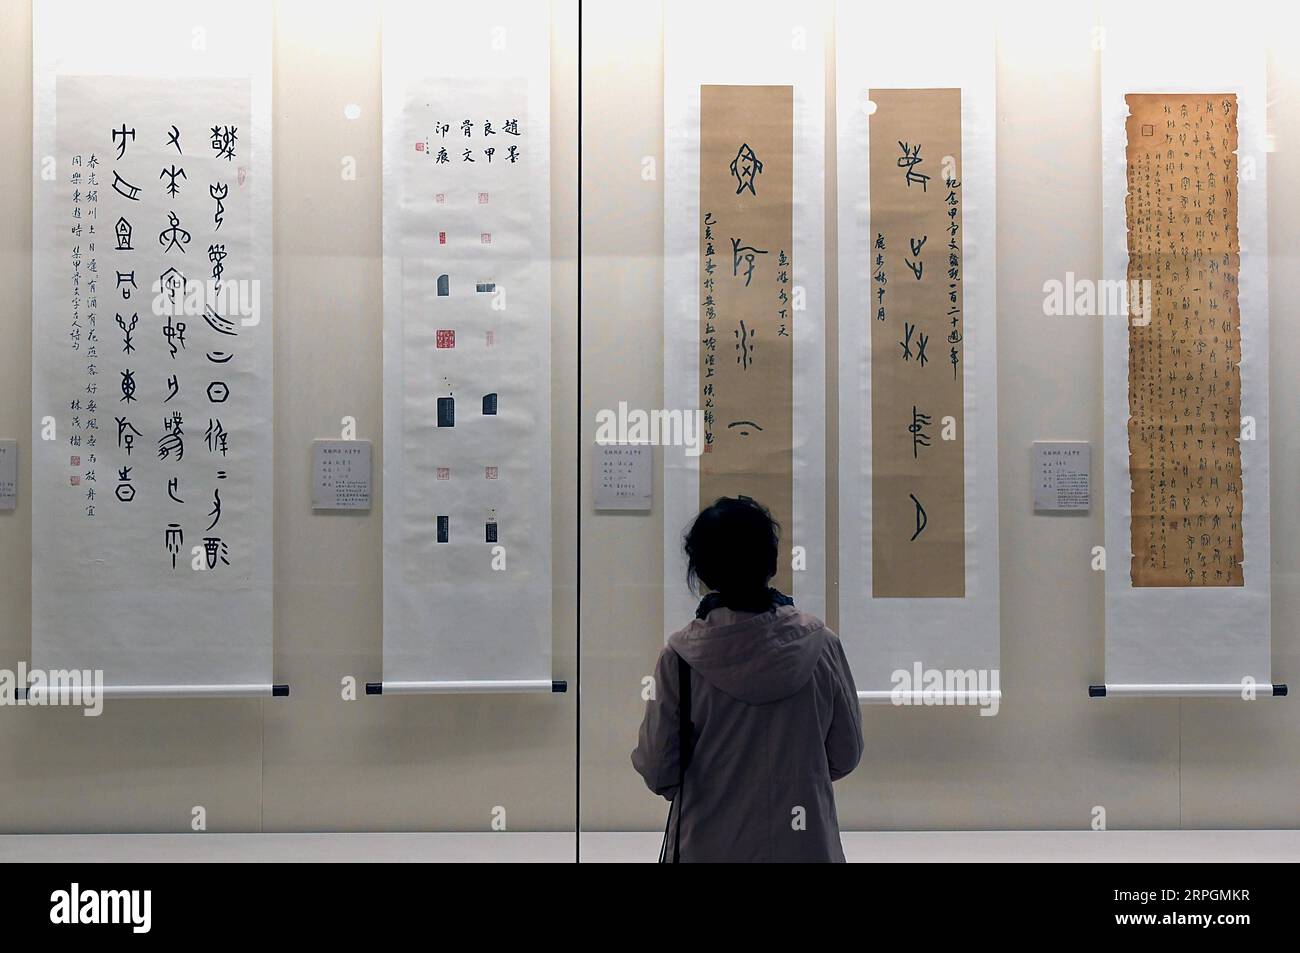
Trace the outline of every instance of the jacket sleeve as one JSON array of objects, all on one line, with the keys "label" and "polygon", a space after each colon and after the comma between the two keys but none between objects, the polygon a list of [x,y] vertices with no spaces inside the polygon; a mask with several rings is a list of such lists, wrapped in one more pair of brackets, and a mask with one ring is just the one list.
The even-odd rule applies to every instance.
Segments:
[{"label": "jacket sleeve", "polygon": [[654,697],[648,700],[639,732],[638,744],[631,757],[633,765],[651,791],[671,801],[675,796],[679,779],[679,737],[678,656],[671,648],[665,648],[660,654],[654,677]]},{"label": "jacket sleeve", "polygon": [[852,772],[859,762],[864,746],[861,723],[861,710],[853,677],[840,640],[832,634],[830,642],[833,647],[831,653],[834,685],[832,719],[825,740],[825,747],[831,781],[837,781]]}]

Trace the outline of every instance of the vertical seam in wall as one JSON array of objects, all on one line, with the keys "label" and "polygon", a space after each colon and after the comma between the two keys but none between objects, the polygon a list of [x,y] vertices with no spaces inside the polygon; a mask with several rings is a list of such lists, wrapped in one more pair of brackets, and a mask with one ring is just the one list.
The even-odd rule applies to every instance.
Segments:
[{"label": "vertical seam in wall", "polygon": [[[825,343],[824,366],[824,419],[826,423],[824,446],[825,486],[826,502],[823,512],[825,548],[823,554],[826,618],[834,618],[834,630],[839,632],[839,585],[840,569],[839,546],[840,485],[839,466],[840,426],[839,403],[839,336],[838,199],[838,118],[837,5],[833,3],[826,9],[827,21],[823,35],[825,96],[823,102],[823,196],[824,210],[823,233],[823,339]],[[824,174],[833,163],[834,175]],[[834,559],[834,574],[829,570]],[[834,255],[827,253],[834,246]]]},{"label": "vertical seam in wall", "polygon": [[1179,698],[1178,707],[1178,765],[1177,769],[1178,779],[1178,798],[1179,820],[1179,829],[1183,829],[1184,825],[1183,816],[1183,792],[1182,788],[1183,776],[1183,755],[1182,751],[1183,733],[1183,700]]},{"label": "vertical seam in wall", "polygon": [[573,690],[575,694],[574,809],[574,863],[581,863],[581,829],[582,773],[581,750],[582,722],[582,623],[583,613],[582,590],[582,514],[583,417],[582,394],[583,370],[582,323],[583,263],[582,249],[583,125],[583,0],[578,0],[576,13],[577,23],[577,156],[577,180],[575,193],[577,238],[576,285],[576,384],[575,405],[576,417],[575,452],[576,462],[574,491],[577,508],[575,523],[575,674]]}]

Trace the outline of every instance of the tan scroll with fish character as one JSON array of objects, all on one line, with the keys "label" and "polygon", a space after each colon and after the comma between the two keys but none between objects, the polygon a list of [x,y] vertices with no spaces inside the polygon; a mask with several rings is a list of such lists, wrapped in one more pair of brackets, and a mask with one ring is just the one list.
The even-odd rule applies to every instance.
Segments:
[{"label": "tan scroll with fish character", "polygon": [[[792,269],[794,92],[791,86],[705,86],[700,89],[700,404],[704,412],[704,444],[700,465],[700,499],[702,506],[721,496],[746,495],[762,502],[784,528],[792,526],[794,325]],[[789,591],[790,567],[783,559],[773,586]]]}]

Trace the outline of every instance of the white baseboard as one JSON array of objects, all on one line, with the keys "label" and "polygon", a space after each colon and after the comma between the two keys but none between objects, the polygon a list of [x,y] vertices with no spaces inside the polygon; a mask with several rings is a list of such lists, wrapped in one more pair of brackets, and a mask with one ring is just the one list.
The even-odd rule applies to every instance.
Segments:
[{"label": "white baseboard", "polygon": [[[125,834],[0,835],[0,863],[39,862],[520,862],[569,863],[575,859],[575,835],[562,832],[477,833]],[[1300,830],[1179,831],[996,831],[846,832],[841,836],[849,862],[1300,862]],[[593,863],[656,861],[662,834],[658,832],[583,832],[580,838],[582,860]]]}]

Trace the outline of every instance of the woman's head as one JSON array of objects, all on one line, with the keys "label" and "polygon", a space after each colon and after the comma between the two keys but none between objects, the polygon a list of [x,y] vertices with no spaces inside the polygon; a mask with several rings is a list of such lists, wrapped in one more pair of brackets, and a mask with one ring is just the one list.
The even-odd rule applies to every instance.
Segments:
[{"label": "woman's head", "polygon": [[698,592],[698,582],[721,594],[750,593],[765,588],[777,569],[779,526],[765,507],[750,498],[741,496],[736,498],[721,497],[700,513],[686,534],[684,546],[688,561],[688,583]]}]

